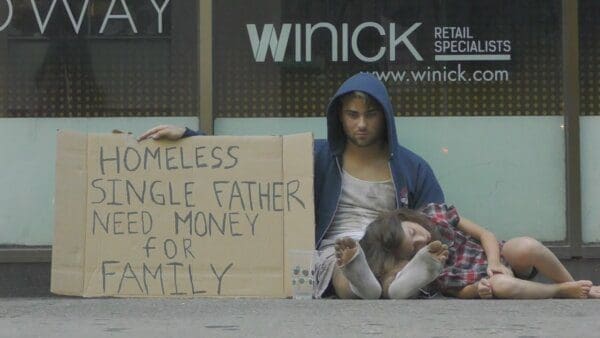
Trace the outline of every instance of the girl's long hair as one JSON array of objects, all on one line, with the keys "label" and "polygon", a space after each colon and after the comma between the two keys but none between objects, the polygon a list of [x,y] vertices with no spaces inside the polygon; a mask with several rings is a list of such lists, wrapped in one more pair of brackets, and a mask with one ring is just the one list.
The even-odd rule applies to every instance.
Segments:
[{"label": "girl's long hair", "polygon": [[365,234],[359,242],[365,254],[368,264],[375,276],[380,280],[403,260],[408,260],[413,257],[404,257],[399,254],[399,249],[405,237],[402,222],[407,221],[418,223],[431,233],[433,240],[439,239],[439,235],[432,223],[425,215],[417,211],[404,208],[383,212],[371,223],[367,226]]}]

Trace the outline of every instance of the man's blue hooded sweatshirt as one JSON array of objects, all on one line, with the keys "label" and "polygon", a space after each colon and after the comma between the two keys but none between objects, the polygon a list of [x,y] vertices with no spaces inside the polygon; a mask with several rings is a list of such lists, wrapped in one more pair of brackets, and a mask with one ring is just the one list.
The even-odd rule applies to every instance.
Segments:
[{"label": "man's blue hooded sweatshirt", "polygon": [[343,154],[346,143],[346,137],[339,118],[340,96],[355,91],[360,91],[368,94],[381,104],[386,118],[387,141],[389,146],[389,163],[393,181],[396,191],[396,207],[406,207],[416,209],[431,203],[444,203],[444,196],[438,182],[429,165],[422,158],[398,144],[393,109],[386,89],[382,82],[369,73],[359,73],[346,80],[340,87],[330,102],[327,109],[327,119],[328,131],[327,140],[315,140],[315,170],[314,175],[316,227],[315,236],[317,248],[332,223],[338,205],[341,192],[341,173]]},{"label": "man's blue hooded sweatshirt", "polygon": [[[400,145],[397,140],[393,109],[385,86],[375,77],[368,73],[359,73],[346,80],[340,87],[330,102],[327,109],[327,119],[328,131],[327,140],[316,140],[314,153],[315,159],[314,184],[316,225],[315,240],[317,249],[332,222],[338,205],[341,192],[341,173],[343,153],[346,143],[346,137],[341,125],[338,114],[340,96],[355,91],[361,91],[368,94],[380,103],[383,108],[386,119],[387,140],[389,145],[389,162],[396,193],[396,207],[406,207],[416,209],[431,203],[444,203],[443,193],[429,165],[419,156]],[[203,134],[187,129],[183,137]]]}]

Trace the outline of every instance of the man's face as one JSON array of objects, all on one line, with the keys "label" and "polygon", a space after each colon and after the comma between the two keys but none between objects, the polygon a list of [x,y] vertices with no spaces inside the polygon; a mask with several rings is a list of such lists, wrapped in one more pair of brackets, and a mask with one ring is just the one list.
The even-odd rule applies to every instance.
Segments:
[{"label": "man's face", "polygon": [[362,98],[351,98],[343,102],[340,114],[340,119],[348,141],[358,147],[366,147],[377,144],[383,141],[385,137],[385,118],[383,113],[378,107],[368,107]]}]

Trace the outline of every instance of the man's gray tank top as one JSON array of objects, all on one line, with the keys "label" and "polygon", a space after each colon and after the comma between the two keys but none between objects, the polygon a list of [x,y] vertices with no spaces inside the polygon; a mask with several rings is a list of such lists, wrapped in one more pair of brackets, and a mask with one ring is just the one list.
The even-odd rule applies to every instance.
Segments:
[{"label": "man's gray tank top", "polygon": [[360,240],[363,236],[366,228],[372,221],[376,219],[380,212],[396,209],[395,188],[392,180],[377,182],[365,181],[354,177],[343,170],[342,183],[342,189],[338,207],[334,216],[333,222],[322,241],[319,249],[323,249],[326,247],[334,244],[336,239],[343,237],[350,237],[356,240]]}]

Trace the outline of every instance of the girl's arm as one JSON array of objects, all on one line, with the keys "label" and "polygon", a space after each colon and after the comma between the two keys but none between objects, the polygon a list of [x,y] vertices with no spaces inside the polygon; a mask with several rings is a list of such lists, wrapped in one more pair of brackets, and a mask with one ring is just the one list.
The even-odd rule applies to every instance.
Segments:
[{"label": "girl's arm", "polygon": [[498,241],[493,233],[479,225],[467,219],[461,217],[457,228],[474,238],[480,241],[488,260],[488,274],[490,277],[494,274],[506,274],[512,276],[512,271],[500,263],[500,255]]}]

